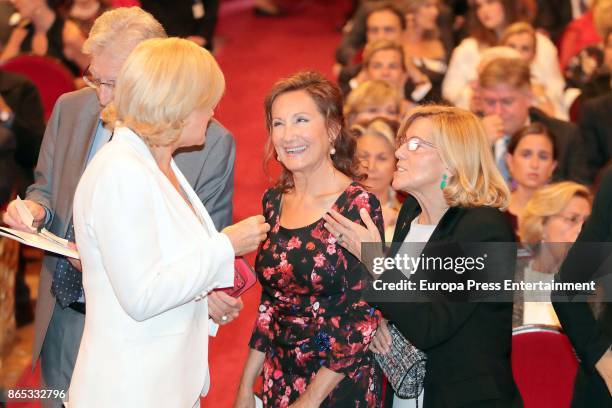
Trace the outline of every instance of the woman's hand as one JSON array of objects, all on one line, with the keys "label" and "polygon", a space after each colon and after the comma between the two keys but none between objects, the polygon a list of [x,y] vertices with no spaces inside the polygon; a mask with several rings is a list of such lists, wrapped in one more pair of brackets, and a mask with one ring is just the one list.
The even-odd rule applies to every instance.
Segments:
[{"label": "woman's hand", "polygon": [[243,307],[243,303],[241,298],[235,298],[221,291],[212,291],[207,296],[209,315],[215,323],[222,325],[226,324],[237,318]]},{"label": "woman's hand", "polygon": [[257,249],[258,245],[266,238],[267,233],[270,229],[270,225],[265,222],[265,218],[261,215],[257,215],[245,219],[222,230],[222,233],[226,234],[230,240],[234,249],[236,256],[244,255]]},{"label": "woman's hand", "polygon": [[370,350],[375,353],[380,354],[386,354],[390,352],[392,340],[388,327],[387,320],[382,318],[374,336],[370,344]]},{"label": "woman's hand", "polygon": [[367,210],[362,208],[360,211],[360,216],[367,228],[365,228],[359,224],[354,222],[343,216],[334,210],[330,210],[324,217],[326,222],[325,226],[329,231],[337,240],[340,245],[357,257],[360,261],[364,262],[361,251],[362,243],[383,242],[378,229],[372,220]]}]

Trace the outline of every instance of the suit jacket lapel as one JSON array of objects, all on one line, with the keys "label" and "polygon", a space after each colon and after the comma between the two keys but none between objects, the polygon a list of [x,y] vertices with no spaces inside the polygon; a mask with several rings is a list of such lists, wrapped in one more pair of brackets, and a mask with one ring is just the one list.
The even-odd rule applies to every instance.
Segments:
[{"label": "suit jacket lapel", "polygon": [[[62,169],[62,176],[61,190],[59,193],[61,203],[57,203],[63,208],[63,214],[72,215],[73,198],[79,181],[85,169],[88,155],[94,140],[100,113],[100,107],[96,96],[94,97],[88,105],[84,106],[82,111],[75,114],[73,125],[73,130],[70,139],[65,139],[69,144],[66,151],[65,160]],[[67,224],[62,232],[65,233],[67,228]]]}]

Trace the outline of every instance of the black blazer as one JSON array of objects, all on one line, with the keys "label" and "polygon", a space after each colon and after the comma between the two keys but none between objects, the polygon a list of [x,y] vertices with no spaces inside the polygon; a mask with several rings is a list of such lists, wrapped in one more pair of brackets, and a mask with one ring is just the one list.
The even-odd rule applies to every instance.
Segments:
[{"label": "black blazer", "polygon": [[580,183],[588,183],[589,181],[584,143],[580,135],[579,128],[573,123],[560,120],[549,116],[539,109],[533,107],[529,109],[529,117],[532,122],[538,122],[543,124],[552,134],[555,139],[557,154],[557,160],[558,164],[553,175],[553,181],[571,180]]},{"label": "black blazer", "polygon": [[[553,292],[552,298],[555,311],[580,360],[574,388],[572,407],[612,407],[612,399],[603,380],[595,369],[595,364],[612,344],[612,308],[609,303],[602,303],[600,312],[597,317],[586,302],[567,302],[569,294],[564,292]],[[583,243],[612,242],[612,169],[608,169],[603,175],[599,191],[594,202],[591,216],[585,223],[575,245],[570,250],[555,280],[563,282],[574,282],[589,281],[604,262],[610,265],[611,244],[604,245],[601,251],[596,251],[592,244],[580,245]],[[606,293],[608,299],[612,293]]]},{"label": "black blazer", "polygon": [[581,109],[581,115],[579,123],[587,154],[587,160],[590,179],[594,180],[599,172],[608,162],[612,157],[612,114],[612,95],[609,91],[607,95],[588,100],[584,104]]},{"label": "black blazer", "polygon": [[[382,312],[383,316],[393,322],[412,344],[427,353],[424,408],[475,407],[522,407],[522,400],[513,379],[510,359],[512,328],[512,303],[484,303],[450,302],[441,297],[426,303],[406,302],[369,302]],[[490,207],[468,208],[452,207],[443,216],[423,251],[423,255],[429,255],[428,248],[441,244],[449,246],[473,242],[515,242],[514,233],[506,216],[498,210]],[[399,213],[394,242],[402,242],[408,233],[411,222],[422,212],[415,198],[409,195]],[[403,276],[398,270],[386,270],[382,276],[383,281],[402,280]],[[515,253],[510,253],[511,263],[515,258]],[[392,246],[391,257],[396,249]],[[507,265],[513,271],[514,265]]]}]

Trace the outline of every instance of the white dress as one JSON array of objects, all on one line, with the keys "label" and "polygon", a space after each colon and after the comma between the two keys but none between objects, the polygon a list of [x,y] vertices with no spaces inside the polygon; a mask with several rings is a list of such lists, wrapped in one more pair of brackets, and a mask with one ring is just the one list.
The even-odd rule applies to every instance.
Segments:
[{"label": "white dress", "polygon": [[83,284],[87,305],[84,330],[68,395],[69,408],[188,407],[199,406],[199,396],[207,392],[209,385],[208,360],[208,312],[205,294],[215,288],[232,286],[234,276],[234,250],[227,236],[216,231],[213,222],[190,185],[172,161],[172,168],[197,215],[190,208],[159,168],[145,143],[128,128],[117,128],[111,141],[98,152],[86,169],[76,190],[73,211],[76,240],[83,267]]}]

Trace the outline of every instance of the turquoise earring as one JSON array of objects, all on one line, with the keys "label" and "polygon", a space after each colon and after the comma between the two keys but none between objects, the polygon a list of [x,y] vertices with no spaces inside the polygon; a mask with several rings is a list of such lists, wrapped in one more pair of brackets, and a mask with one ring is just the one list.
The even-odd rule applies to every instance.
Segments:
[{"label": "turquoise earring", "polygon": [[440,184],[440,189],[443,190],[447,187],[447,183],[448,177],[446,174],[443,174],[441,183]]}]

